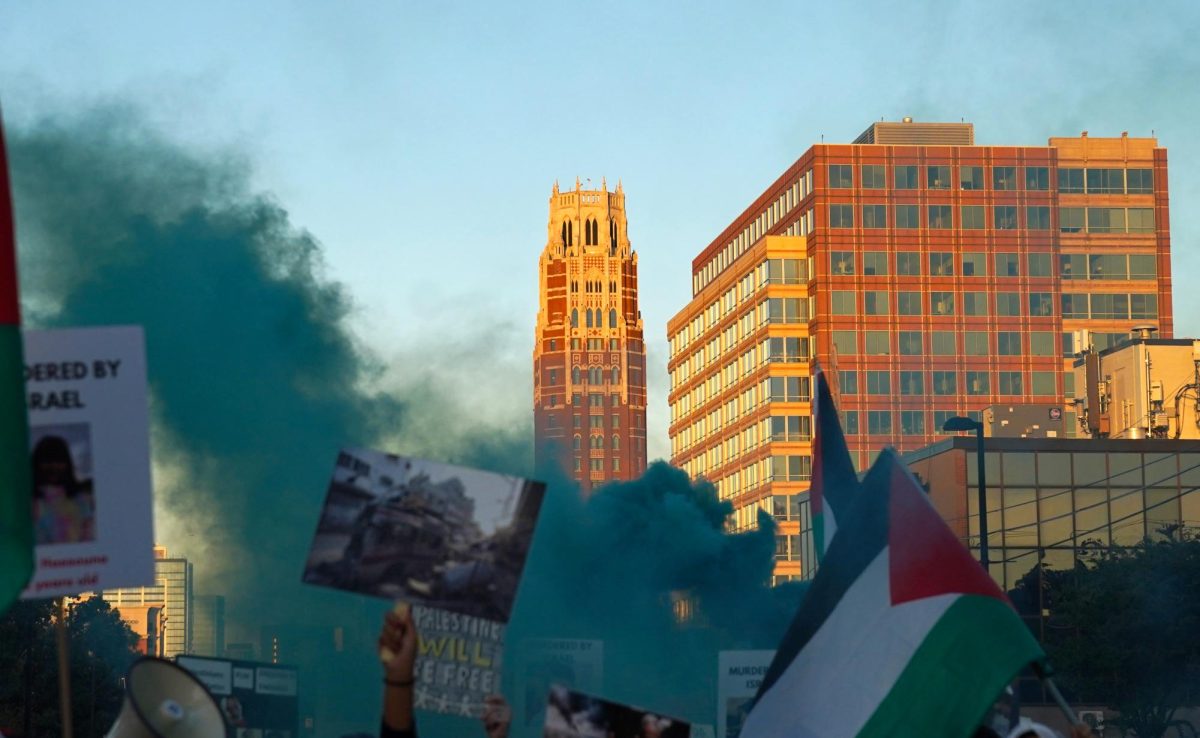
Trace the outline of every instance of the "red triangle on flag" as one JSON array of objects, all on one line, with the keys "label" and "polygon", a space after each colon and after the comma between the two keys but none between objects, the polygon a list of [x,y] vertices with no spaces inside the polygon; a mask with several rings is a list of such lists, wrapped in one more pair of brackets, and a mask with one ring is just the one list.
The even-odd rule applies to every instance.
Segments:
[{"label": "red triangle on flag", "polygon": [[970,594],[991,597],[1007,602],[1007,597],[951,530],[930,503],[916,481],[891,450],[880,455],[880,463],[887,457],[892,465],[890,477],[888,546],[890,567],[889,578],[892,605],[945,594]]}]

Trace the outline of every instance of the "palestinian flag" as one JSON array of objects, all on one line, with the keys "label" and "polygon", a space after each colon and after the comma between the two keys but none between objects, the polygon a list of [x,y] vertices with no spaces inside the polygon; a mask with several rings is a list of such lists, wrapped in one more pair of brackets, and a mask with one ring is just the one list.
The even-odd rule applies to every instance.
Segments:
[{"label": "palestinian flag", "polygon": [[948,528],[892,449],[885,449],[863,482],[861,492],[845,519],[767,673],[742,732],[743,738],[970,737],[992,702],[1024,665],[1045,658],[1042,650],[1002,592]]},{"label": "palestinian flag", "polygon": [[33,534],[31,504],[30,457],[24,388],[23,357],[16,270],[15,232],[2,127],[0,123],[0,612],[5,611],[27,585],[33,566]]},{"label": "palestinian flag", "polygon": [[838,528],[838,519],[847,513],[856,494],[859,484],[839,421],[829,384],[823,370],[817,368],[814,374],[817,388],[813,409],[816,427],[812,447],[814,462],[810,487],[810,501],[817,559],[821,560]]}]

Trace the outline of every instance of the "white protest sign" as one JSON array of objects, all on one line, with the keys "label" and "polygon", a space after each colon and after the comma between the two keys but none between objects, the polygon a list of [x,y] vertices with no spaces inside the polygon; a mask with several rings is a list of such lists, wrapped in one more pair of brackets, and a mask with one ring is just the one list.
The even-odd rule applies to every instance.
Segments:
[{"label": "white protest sign", "polygon": [[153,531],[145,351],[142,329],[133,326],[32,331],[24,332],[25,376],[33,478],[32,488],[37,567],[23,598],[47,598],[115,588],[154,584]]},{"label": "white protest sign", "polygon": [[754,697],[775,655],[773,650],[735,650],[718,652],[718,670],[717,687],[718,711],[717,732],[718,738],[738,738]]}]

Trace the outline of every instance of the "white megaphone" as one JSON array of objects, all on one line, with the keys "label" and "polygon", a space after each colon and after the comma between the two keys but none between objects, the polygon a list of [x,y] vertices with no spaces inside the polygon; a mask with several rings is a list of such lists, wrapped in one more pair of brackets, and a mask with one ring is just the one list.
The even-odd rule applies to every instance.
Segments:
[{"label": "white megaphone", "polygon": [[131,666],[126,679],[126,695],[122,710],[105,738],[226,738],[226,724],[217,703],[203,684],[190,673],[174,663],[155,658],[141,658]]}]

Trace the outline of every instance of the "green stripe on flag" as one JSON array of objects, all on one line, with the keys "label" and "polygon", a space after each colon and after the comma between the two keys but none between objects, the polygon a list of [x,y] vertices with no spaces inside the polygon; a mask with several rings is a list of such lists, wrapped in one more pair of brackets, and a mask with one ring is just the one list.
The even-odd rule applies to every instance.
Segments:
[{"label": "green stripe on flag", "polygon": [[1025,665],[1044,658],[1044,653],[1022,620],[1006,603],[990,597],[964,595],[952,604],[929,633],[893,687],[858,734],[858,738],[896,738],[926,736],[969,737],[995,699]]},{"label": "green stripe on flag", "polygon": [[24,390],[22,337],[20,327],[13,325],[0,325],[0,612],[6,610],[28,583],[33,567],[33,532],[31,502],[30,455]]}]

